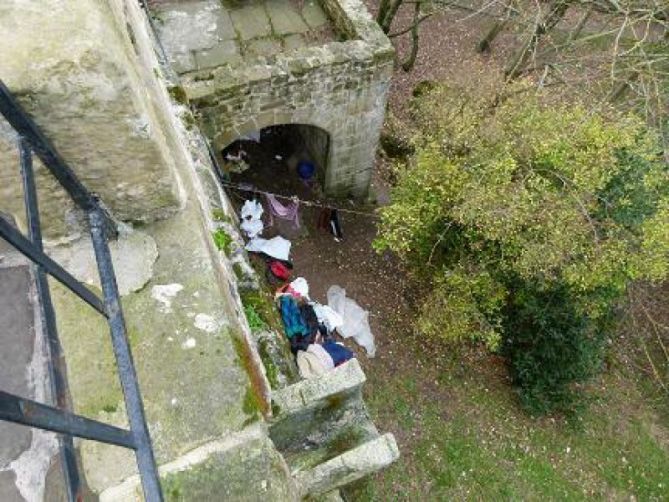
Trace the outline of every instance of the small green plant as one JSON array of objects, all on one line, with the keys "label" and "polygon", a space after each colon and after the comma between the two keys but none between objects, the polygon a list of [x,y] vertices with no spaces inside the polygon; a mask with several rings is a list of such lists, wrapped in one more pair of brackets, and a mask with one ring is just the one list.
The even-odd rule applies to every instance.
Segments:
[{"label": "small green plant", "polygon": [[233,241],[232,237],[226,233],[223,229],[219,229],[212,233],[214,242],[218,250],[225,251],[226,255],[230,255],[232,250],[231,248]]},{"label": "small green plant", "polygon": [[277,309],[271,299],[270,295],[260,290],[245,289],[240,291],[240,296],[245,309],[250,308],[254,311],[265,326],[275,330],[281,330],[282,324]]},{"label": "small green plant", "polygon": [[267,325],[256,311],[253,305],[244,305],[244,311],[250,328],[252,332],[256,332],[261,331],[267,329]]},{"label": "small green plant", "polygon": [[117,404],[105,404],[104,406],[103,404],[102,410],[107,413],[113,413],[117,411]]}]

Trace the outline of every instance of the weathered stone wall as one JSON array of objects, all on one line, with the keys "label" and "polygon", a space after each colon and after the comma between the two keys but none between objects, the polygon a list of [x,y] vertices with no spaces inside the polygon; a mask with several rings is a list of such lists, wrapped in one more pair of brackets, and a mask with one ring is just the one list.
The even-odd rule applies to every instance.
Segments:
[{"label": "weathered stone wall", "polygon": [[308,47],[286,54],[277,54],[270,59],[256,58],[251,65],[233,67],[225,65],[215,69],[185,74],[183,82],[188,97],[199,111],[203,130],[218,151],[239,136],[276,124],[303,124],[316,126],[328,132],[330,139],[325,187],[328,194],[363,196],[367,193],[386,102],[393,62],[393,50],[388,40],[373,21],[359,0],[328,0],[322,3],[338,31],[350,39],[342,42],[331,42],[318,47]]},{"label": "weathered stone wall", "polygon": [[[328,159],[330,147],[330,137],[327,132],[315,127],[306,125],[297,125],[299,134],[309,159],[312,159],[316,165],[318,173],[324,173],[327,168]],[[324,178],[319,181],[323,182]]]},{"label": "weathered stone wall", "polygon": [[[137,221],[152,221],[172,214],[180,204],[173,173],[174,166],[156,108],[154,70],[139,59],[131,31],[127,27],[123,0],[81,0],[64,2],[60,0],[4,0],[0,5],[0,37],[3,41],[0,62],[0,76],[89,189],[97,193],[119,219]],[[68,199],[42,167],[38,167],[39,194],[47,235],[52,237],[76,233],[78,226]],[[0,134],[0,208],[22,220],[23,216],[16,150],[10,134]]]}]

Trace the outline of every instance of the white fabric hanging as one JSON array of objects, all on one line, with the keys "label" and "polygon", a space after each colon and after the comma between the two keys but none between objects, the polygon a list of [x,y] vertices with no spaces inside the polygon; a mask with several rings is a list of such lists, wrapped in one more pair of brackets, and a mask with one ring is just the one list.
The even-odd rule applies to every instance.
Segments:
[{"label": "white fabric hanging", "polygon": [[291,245],[290,241],[280,236],[277,236],[271,239],[266,239],[258,237],[252,239],[246,244],[245,249],[251,252],[261,252],[279,260],[285,261],[289,260],[290,251]]}]

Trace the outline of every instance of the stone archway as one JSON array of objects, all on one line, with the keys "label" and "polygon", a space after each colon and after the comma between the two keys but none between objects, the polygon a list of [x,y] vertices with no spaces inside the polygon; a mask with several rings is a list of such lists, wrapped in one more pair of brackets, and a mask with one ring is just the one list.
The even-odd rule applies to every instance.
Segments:
[{"label": "stone archway", "polygon": [[[315,180],[322,188],[326,186],[331,159],[331,136],[329,132],[317,126],[309,124],[271,124],[254,131],[247,131],[219,150],[215,144],[217,154],[224,157],[224,152],[236,153],[239,147],[252,157],[250,160],[255,171],[260,170],[266,179],[260,185],[271,184],[274,174],[291,172],[295,174],[296,167],[301,162],[309,162],[315,166]],[[277,173],[272,173],[271,165],[283,165],[286,169],[277,169]],[[224,158],[222,165],[226,165]]]}]

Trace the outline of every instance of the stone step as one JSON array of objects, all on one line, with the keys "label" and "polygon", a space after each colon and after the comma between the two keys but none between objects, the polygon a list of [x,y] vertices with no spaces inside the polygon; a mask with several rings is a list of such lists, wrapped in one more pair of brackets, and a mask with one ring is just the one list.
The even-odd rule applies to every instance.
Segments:
[{"label": "stone step", "polygon": [[[400,455],[392,433],[381,436],[372,422],[362,399],[361,390],[366,378],[357,360],[353,359],[318,378],[305,380],[274,392],[272,396],[274,418],[270,428],[270,436],[285,459],[303,495],[321,495],[376,471],[393,462]],[[377,454],[371,452],[378,447]]]},{"label": "stone step", "polygon": [[293,476],[302,496],[319,496],[358,480],[389,465],[399,457],[399,450],[394,437],[390,432],[367,442],[309,470],[299,472]]}]

